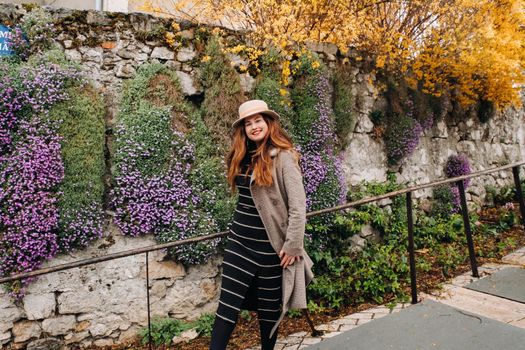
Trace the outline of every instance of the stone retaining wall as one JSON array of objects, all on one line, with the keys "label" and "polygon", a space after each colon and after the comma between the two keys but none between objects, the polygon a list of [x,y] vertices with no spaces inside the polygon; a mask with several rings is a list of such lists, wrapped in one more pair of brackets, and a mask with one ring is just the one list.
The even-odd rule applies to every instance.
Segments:
[{"label": "stone retaining wall", "polygon": [[[136,334],[146,324],[145,255],[139,255],[43,276],[31,285],[22,306],[15,306],[4,292],[0,292],[0,345],[14,349],[46,349],[64,345],[69,346],[110,345],[123,342]],[[169,48],[160,39],[144,39],[145,34],[169,25],[166,20],[140,14],[106,14],[89,11],[58,10],[53,12],[56,18],[75,18],[73,22],[62,29],[56,39],[70,59],[81,64],[86,73],[104,94],[107,107],[107,128],[112,129],[123,82],[134,75],[139,66],[147,62],[160,62],[174,68],[179,76],[184,93],[191,99],[197,101],[202,99],[203,89],[198,80],[197,50],[192,41],[195,35],[195,28],[183,28],[183,35],[188,45],[175,51]],[[442,121],[426,132],[414,154],[397,171],[399,181],[414,183],[423,183],[444,177],[444,165],[449,155],[462,152],[467,154],[475,171],[525,159],[524,110],[509,110],[485,124],[479,124],[472,119],[455,124]],[[205,265],[187,268],[166,259],[164,252],[150,253],[150,277],[152,314],[193,320],[204,312],[213,312],[217,306],[220,256],[215,258]],[[344,153],[344,167],[348,184],[356,184],[363,180],[385,181],[388,169],[383,141],[374,139],[372,123],[368,117],[371,111],[384,105],[373,82],[375,78],[355,68],[353,72],[353,91],[357,123]],[[62,255],[43,265],[45,267],[154,244],[153,237],[126,238],[113,226],[110,215],[106,237],[95,242],[85,251]],[[484,197],[486,185],[503,185],[512,183],[510,171],[473,180],[467,197],[478,202]],[[0,22],[16,23],[25,11],[22,7],[0,5]],[[332,67],[337,49],[329,45],[315,45],[314,48]],[[248,93],[254,88],[255,79],[246,73],[239,75],[243,90]],[[236,55],[230,55],[232,65],[247,64],[246,60]],[[429,196],[429,191],[416,193],[416,197]]]},{"label": "stone retaining wall", "polygon": [[[147,306],[145,254],[133,256],[41,276],[37,281],[31,284],[21,306],[15,306],[4,291],[0,291],[0,342],[10,349],[49,349],[52,344],[86,347],[90,345],[102,346],[125,342],[137,334],[140,329],[147,326]],[[190,320],[196,319],[203,313],[214,313],[217,305],[218,296],[220,256],[213,258],[207,264],[188,268],[169,260],[164,260],[166,254],[160,251],[149,253],[150,304],[152,316],[169,317]],[[66,263],[157,244],[153,237],[132,238],[122,235],[111,225],[107,237],[97,240],[86,250],[60,256],[44,264],[43,268]],[[44,345],[39,338],[48,338]]]}]

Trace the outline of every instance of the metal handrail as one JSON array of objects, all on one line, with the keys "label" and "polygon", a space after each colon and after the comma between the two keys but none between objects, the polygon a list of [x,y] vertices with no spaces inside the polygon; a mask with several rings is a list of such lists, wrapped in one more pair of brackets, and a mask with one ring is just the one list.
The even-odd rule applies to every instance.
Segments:
[{"label": "metal handrail", "polygon": [[[0,278],[0,284],[22,279],[65,270],[97,263],[116,259],[173,247],[222,237],[226,235],[229,231],[223,231],[217,233],[190,238],[167,243],[148,246],[92,258],[80,260],[55,266],[18,274],[7,277]],[[308,212],[305,216],[311,217],[365,204],[389,198],[423,189],[451,183],[509,169],[525,164],[525,161],[522,161],[499,167],[472,173],[468,175],[461,176],[414,186],[380,195],[365,198],[340,205],[315,211]]]},{"label": "metal handrail", "polygon": [[[441,185],[455,183],[459,190],[462,214],[467,241],[472,272],[474,277],[479,277],[471,231],[464,185],[464,180],[505,170],[512,169],[516,191],[516,195],[519,203],[523,227],[525,228],[525,207],[519,175],[519,167],[525,164],[525,160],[503,166],[476,172],[466,175],[431,182],[383,194],[354,201],[340,205],[306,213],[307,218],[362,205],[405,194],[407,209],[408,245],[410,272],[412,303],[417,303],[417,289],[414,240],[414,225],[412,205],[412,192]],[[151,336],[149,285],[149,273],[148,256],[149,252],[165,249],[173,247],[223,237],[230,231],[223,231],[217,233],[161,244],[148,246],[92,258],[80,260],[33,271],[0,278],[0,284],[22,279],[70,269],[139,254],[146,253],[146,284],[148,313],[149,347],[152,348]],[[314,329],[310,319],[308,319],[314,335],[321,334]]]},{"label": "metal handrail", "polygon": [[[162,244],[152,245],[93,258],[79,260],[33,271],[0,278],[0,284],[26,278],[88,265],[149,252],[165,249],[181,245],[189,244],[221,237],[227,234],[230,231],[224,231],[216,233]],[[414,186],[380,195],[365,198],[340,205],[315,211],[308,212],[305,216],[311,217],[336,211],[346,209],[389,198],[423,189],[451,183],[484,175],[517,167],[525,164],[525,161],[522,161],[499,167],[472,173],[468,175],[461,176]]]}]

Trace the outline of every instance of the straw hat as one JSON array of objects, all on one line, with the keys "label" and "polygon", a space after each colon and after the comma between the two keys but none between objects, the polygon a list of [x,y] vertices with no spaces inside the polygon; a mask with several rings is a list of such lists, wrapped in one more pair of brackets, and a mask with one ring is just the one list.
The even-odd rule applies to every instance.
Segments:
[{"label": "straw hat", "polygon": [[269,116],[279,121],[280,116],[274,111],[270,110],[265,102],[261,100],[250,100],[245,102],[239,106],[239,117],[232,125],[233,129],[246,118],[252,116],[256,114],[264,114]]}]

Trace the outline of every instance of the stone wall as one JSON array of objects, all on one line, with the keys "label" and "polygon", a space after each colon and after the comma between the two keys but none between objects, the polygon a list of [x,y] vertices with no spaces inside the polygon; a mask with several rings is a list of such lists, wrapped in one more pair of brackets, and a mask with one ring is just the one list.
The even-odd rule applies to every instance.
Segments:
[{"label": "stone wall", "polygon": [[[383,139],[373,138],[373,123],[368,117],[371,111],[385,104],[383,100],[376,98],[378,92],[367,82],[359,82],[361,77],[357,73],[355,81],[362,108],[356,108],[357,123],[353,133],[348,135],[349,141],[348,146],[344,151],[344,170],[349,184],[355,184],[361,181],[386,181],[388,171],[396,172],[398,182],[407,183],[412,185],[421,184],[445,178],[445,164],[450,155],[461,153],[466,154],[471,163],[472,172],[498,167],[525,159],[525,110],[512,108],[498,114],[486,123],[479,123],[476,116],[472,116],[466,120],[458,122],[446,114],[430,129],[425,132],[413,154],[403,161],[401,165],[393,168],[388,166]],[[511,170],[472,179],[467,191],[467,200],[481,204],[486,193],[485,187],[491,185],[499,187],[513,183]],[[431,196],[431,189],[414,193],[414,198],[425,198]],[[449,112],[445,107],[444,113]]]},{"label": "stone wall", "polygon": [[[10,349],[48,349],[54,344],[85,347],[92,345],[102,346],[125,342],[135,336],[141,328],[147,327],[147,307],[145,254],[142,254],[41,276],[37,281],[31,284],[21,306],[14,305],[4,291],[0,291],[0,342]],[[194,320],[202,314],[215,312],[218,296],[220,256],[213,258],[207,264],[188,268],[169,260],[165,260],[166,253],[159,251],[149,253],[149,276],[151,316]],[[96,241],[86,250],[63,255],[45,263],[43,267],[55,266],[66,263],[148,246],[156,244],[153,237],[133,238],[121,235],[114,226],[110,225],[107,236]],[[42,344],[42,338],[48,339]]]},{"label": "stone wall", "polygon": [[[21,306],[16,306],[4,292],[0,292],[0,345],[11,348],[48,349],[57,344],[70,346],[109,345],[123,342],[134,335],[146,324],[145,255],[139,255],[43,276],[33,283]],[[373,125],[368,116],[371,111],[384,105],[373,83],[374,78],[356,67],[353,72],[353,91],[357,121],[354,131],[348,137],[349,143],[344,153],[344,167],[348,183],[355,184],[363,180],[385,181],[388,170],[397,170],[399,181],[416,184],[442,178],[447,157],[458,152],[467,153],[475,171],[525,159],[524,110],[510,110],[485,124],[478,124],[472,119],[456,124],[445,118],[426,133],[413,155],[398,169],[388,169],[383,141],[373,139]],[[183,35],[188,45],[175,51],[167,47],[161,38],[155,39],[144,35],[169,26],[166,20],[140,14],[104,14],[91,11],[85,12],[58,10],[53,13],[56,18],[67,19],[69,24],[60,28],[56,41],[71,60],[78,62],[104,95],[107,108],[107,126],[109,135],[113,126],[123,82],[134,75],[139,66],[147,62],[161,62],[177,70],[185,96],[196,102],[202,100],[203,89],[198,80],[198,51],[192,42],[196,30],[189,26],[183,27]],[[165,259],[165,252],[150,253],[150,278],[152,314],[193,320],[204,312],[213,312],[217,306],[220,257],[213,258],[207,265],[187,268]],[[111,222],[111,214],[105,237],[95,242],[87,250],[60,256],[44,264],[45,267],[155,244],[153,237],[132,238],[123,236]],[[508,172],[473,181],[469,189],[469,198],[479,200],[484,194],[484,186],[488,184],[502,185],[512,182]],[[0,22],[16,23],[25,11],[20,7],[0,5]],[[328,45],[317,45],[313,48],[332,66],[338,49]],[[248,93],[253,89],[255,80],[248,74],[239,74],[243,90]],[[247,64],[241,57],[230,55],[232,65]],[[426,196],[429,192],[420,192],[415,196]]]}]

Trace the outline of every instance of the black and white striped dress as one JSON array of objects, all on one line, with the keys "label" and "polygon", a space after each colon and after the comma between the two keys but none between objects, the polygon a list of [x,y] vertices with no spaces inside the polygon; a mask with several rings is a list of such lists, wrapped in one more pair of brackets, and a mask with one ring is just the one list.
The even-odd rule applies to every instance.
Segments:
[{"label": "black and white striped dress", "polygon": [[245,309],[258,311],[259,322],[270,322],[275,323],[279,318],[281,310],[282,290],[282,268],[280,264],[280,259],[271,245],[262,221],[251,196],[250,185],[250,179],[251,171],[246,174],[246,165],[241,174],[237,176],[236,180],[239,196],[224,255],[221,290],[220,298],[216,316],[235,324],[240,310]]}]

